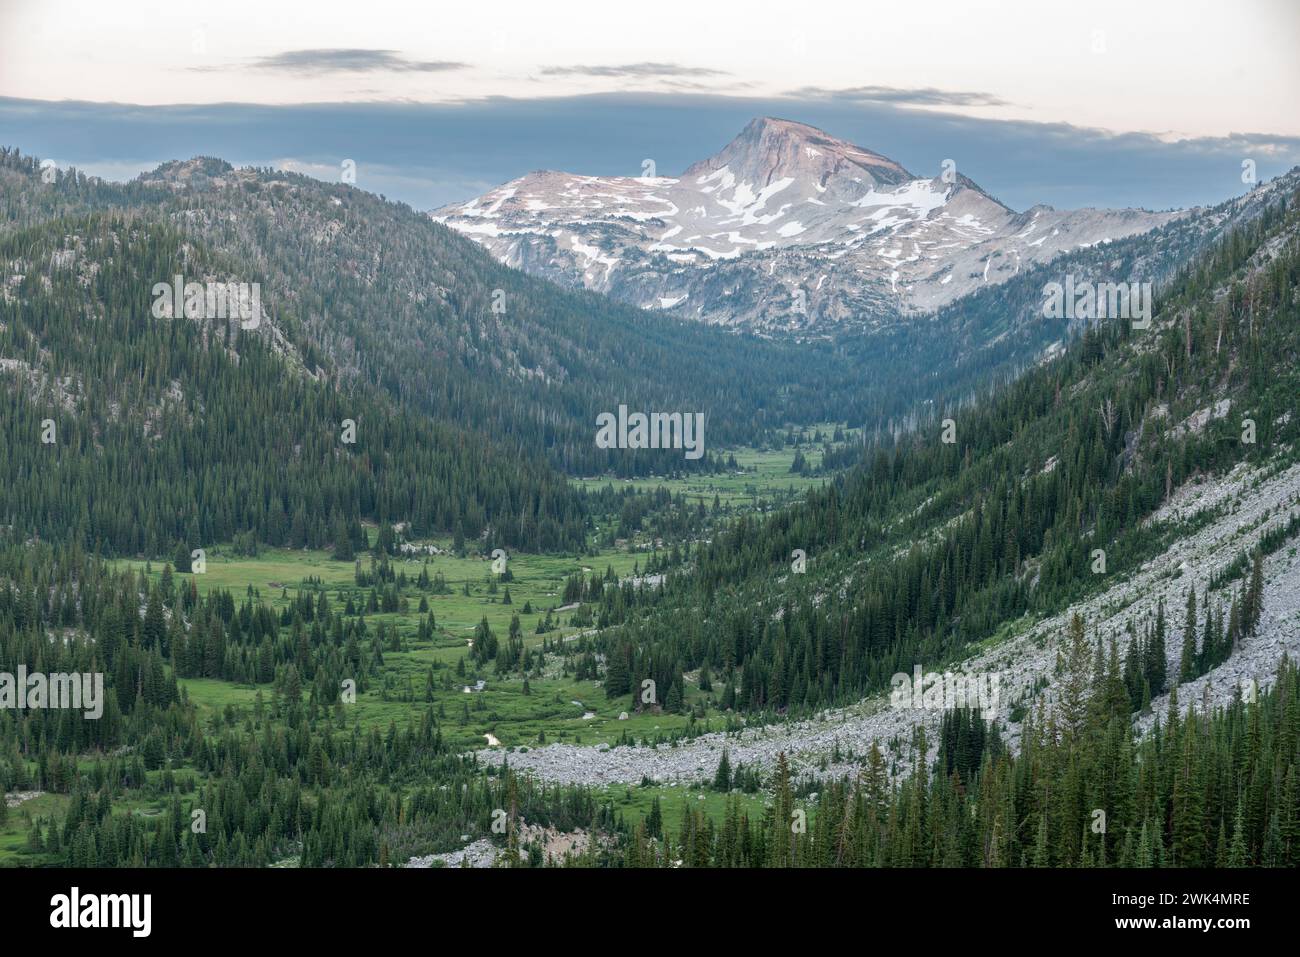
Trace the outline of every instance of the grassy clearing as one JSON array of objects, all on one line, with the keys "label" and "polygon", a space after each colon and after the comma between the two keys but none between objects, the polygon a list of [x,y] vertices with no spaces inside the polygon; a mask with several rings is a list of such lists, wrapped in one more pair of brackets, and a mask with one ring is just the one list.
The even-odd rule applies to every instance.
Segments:
[{"label": "grassy clearing", "polygon": [[[402,651],[385,651],[383,671],[339,717],[349,726],[358,722],[364,727],[402,723],[433,707],[449,740],[465,748],[486,746],[489,734],[505,748],[530,747],[558,741],[587,744],[647,739],[680,733],[692,723],[686,714],[636,714],[628,698],[609,701],[599,683],[558,675],[530,679],[527,690],[518,674],[497,678],[492,665],[476,672],[467,654],[474,629],[484,619],[502,639],[518,613],[525,646],[534,648],[544,642],[536,627],[550,612],[556,628],[545,635],[548,640],[578,641],[584,629],[569,622],[575,609],[561,610],[565,580],[577,573],[602,575],[609,568],[621,579],[638,574],[652,552],[643,538],[601,548],[593,555],[509,555],[510,582],[495,574],[489,556],[452,554],[450,540],[430,539],[444,554],[391,559],[394,571],[407,577],[401,611],[366,614],[367,626],[390,625],[402,635]],[[240,602],[250,593],[279,611],[300,591],[325,591],[337,609],[349,593],[361,601],[370,591],[356,585],[356,569],[368,570],[373,559],[363,552],[355,562],[336,561],[326,551],[264,548],[255,557],[239,556],[226,546],[207,549],[205,573],[176,576],[185,582],[192,579],[201,593],[224,588]],[[810,442],[777,450],[740,449],[733,453],[741,471],[724,476],[637,480],[633,485],[701,496],[711,504],[715,495],[733,511],[795,495],[824,480],[789,472],[798,450],[815,466],[822,450]],[[180,682],[208,720],[241,719],[254,708],[260,686],[207,678]],[[421,599],[435,618],[436,627],[431,640],[418,640]],[[166,561],[126,560],[120,563],[159,579]],[[432,580],[441,574],[449,593],[440,594],[415,586],[423,568]],[[688,683],[684,702],[693,706],[705,696]],[[437,679],[432,702],[425,688],[431,666]],[[479,678],[487,682],[483,691],[463,692]],[[722,726],[722,717],[709,711],[710,726]],[[263,702],[270,701],[271,686],[261,686]],[[592,485],[612,482],[604,478],[577,482]]]},{"label": "grassy clearing", "polygon": [[[394,560],[395,570],[409,576],[401,592],[407,610],[365,615],[370,629],[382,622],[396,627],[403,640],[403,651],[385,651],[383,670],[340,715],[343,722],[365,728],[405,722],[433,707],[450,742],[465,748],[488,746],[489,734],[506,749],[560,742],[589,744],[653,738],[682,732],[692,723],[686,714],[635,714],[628,697],[608,701],[600,682],[561,676],[529,679],[527,690],[518,673],[497,678],[492,665],[476,671],[467,653],[473,630],[484,617],[500,638],[508,632],[512,616],[519,613],[525,646],[535,648],[546,639],[576,640],[583,630],[568,623],[576,608],[560,612],[564,581],[575,573],[602,573],[609,567],[621,578],[636,574],[647,554],[625,549],[604,549],[595,557],[512,555],[508,561],[513,581],[492,585],[491,560],[444,555]],[[335,561],[325,551],[268,549],[253,557],[237,557],[227,549],[210,549],[205,574],[175,576],[187,582],[192,578],[201,593],[225,588],[240,602],[249,591],[278,610],[288,604],[298,591],[325,590],[332,602],[349,592],[360,599],[370,591],[356,588],[353,563]],[[271,702],[272,685],[241,684],[212,678],[184,678],[180,684],[209,720],[242,720],[253,711],[260,690],[264,704]],[[420,600],[425,599],[438,627],[429,641],[417,638]],[[452,593],[438,594],[415,587],[422,566],[432,578],[440,572]],[[165,565],[161,562],[127,561],[121,563],[158,580]],[[559,628],[542,636],[535,630],[549,610]],[[427,697],[426,679],[432,665],[437,679],[432,701]],[[698,689],[687,687],[684,701],[692,705],[702,697]],[[485,690],[465,693],[479,678],[486,682]],[[370,564],[368,554],[360,559],[363,570]],[[456,671],[463,660],[465,674]]]},{"label": "grassy clearing", "polygon": [[[825,481],[825,476],[794,473],[790,470],[797,452],[802,452],[811,469],[819,466],[823,455],[822,446],[810,442],[775,450],[740,449],[724,454],[733,455],[738,469],[722,474],[665,478],[657,477],[626,479],[603,477],[573,479],[574,485],[593,491],[609,486],[647,491],[665,488],[675,495],[682,494],[690,500],[698,499],[711,506],[716,496],[720,505],[736,509],[753,508],[762,503],[772,504],[792,501]],[[821,429],[828,435],[833,433],[834,425],[822,425]]]},{"label": "grassy clearing", "polygon": [[[502,640],[515,613],[520,617],[525,646],[536,647],[545,640],[535,629],[550,610],[556,627],[545,639],[581,640],[583,629],[569,623],[574,609],[561,610],[565,581],[575,573],[604,574],[608,567],[621,579],[636,575],[653,552],[644,534],[598,550],[594,555],[511,554],[507,560],[512,581],[501,581],[487,556],[453,554],[450,540],[427,540],[445,554],[390,559],[394,572],[408,579],[400,589],[404,606],[401,611],[365,615],[370,629],[382,622],[395,627],[402,637],[402,651],[385,651],[382,674],[357,696],[357,702],[334,712],[335,725],[386,728],[391,721],[401,725],[434,708],[447,741],[465,750],[495,743],[506,749],[531,748],[558,741],[586,745],[673,737],[689,729],[720,730],[726,721],[692,682],[685,685],[684,714],[636,713],[628,696],[609,701],[600,683],[552,673],[526,682],[516,673],[497,677],[492,665],[476,672],[467,654],[472,633],[483,617]],[[205,573],[176,575],[177,585],[193,581],[201,594],[227,589],[239,603],[249,594],[279,611],[299,592],[324,590],[337,610],[349,593],[360,602],[371,590],[356,586],[356,570],[369,571],[371,556],[363,552],[356,563],[336,561],[326,551],[264,548],[255,556],[239,556],[228,545],[207,548]],[[809,443],[777,450],[736,450],[736,472],[713,476],[639,480],[575,479],[583,488],[626,485],[648,490],[662,487],[712,506],[715,498],[730,514],[789,501],[825,480],[789,471],[798,450],[814,468],[821,460],[821,447]],[[658,796],[665,826],[675,832],[687,805],[721,821],[728,797],[706,789],[656,786],[605,788],[605,795],[630,822],[645,818]],[[259,700],[269,709],[273,686],[189,677],[179,683],[210,727],[252,722]],[[66,795],[43,794],[9,810],[7,823],[0,830],[0,866],[40,865],[48,855],[31,853],[26,840],[33,818],[62,819],[69,800]],[[120,806],[147,817],[162,813],[171,796],[121,801]],[[164,559],[118,561],[157,582],[168,562]],[[437,625],[430,640],[418,640],[421,598],[426,601]],[[416,587],[421,570],[444,578],[449,594]],[[762,815],[763,796],[746,794],[740,799],[751,815]],[[426,681],[431,666],[437,678],[432,701],[428,700]],[[705,719],[696,721],[686,711],[704,705]],[[482,691],[464,692],[479,678],[487,683]]]},{"label": "grassy clearing", "polygon": [[722,822],[728,801],[738,798],[742,809],[753,820],[761,818],[769,799],[762,793],[723,794],[709,788],[655,785],[646,787],[617,785],[605,788],[602,795],[631,825],[650,816],[655,799],[658,798],[664,826],[667,831],[676,834],[680,828],[684,809],[689,807],[698,812],[702,812],[715,822]]}]

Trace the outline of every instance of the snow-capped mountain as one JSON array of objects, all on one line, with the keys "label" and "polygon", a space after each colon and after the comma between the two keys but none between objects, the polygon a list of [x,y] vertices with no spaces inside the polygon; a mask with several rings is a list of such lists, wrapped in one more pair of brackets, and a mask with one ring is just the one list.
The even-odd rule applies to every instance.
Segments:
[{"label": "snow-capped mountain", "polygon": [[469,202],[436,209],[434,218],[476,240],[504,263],[566,285],[586,287],[631,303],[713,323],[747,325],[762,331],[821,331],[831,324],[853,321],[874,323],[933,310],[983,286],[1002,282],[1033,262],[1155,228],[1182,214],[1127,210],[1060,211],[1041,205],[1017,214],[948,165],[931,178],[917,176],[886,157],[788,119],[756,118],[718,154],[693,165],[679,177],[601,177],[551,171],[532,172]]}]

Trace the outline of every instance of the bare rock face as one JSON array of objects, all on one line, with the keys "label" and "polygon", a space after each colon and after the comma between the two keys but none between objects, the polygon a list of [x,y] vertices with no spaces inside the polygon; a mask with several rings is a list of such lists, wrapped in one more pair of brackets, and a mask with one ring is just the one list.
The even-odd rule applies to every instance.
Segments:
[{"label": "bare rock face", "polygon": [[597,177],[550,171],[533,172],[469,202],[440,208],[432,217],[478,241],[501,262],[565,285],[595,290],[629,303],[711,323],[742,326],[765,332],[819,332],[841,323],[883,324],[936,309],[982,287],[1004,281],[1030,264],[1153,229],[1185,214],[1126,210],[1059,211],[1042,205],[1017,214],[951,167],[932,178],[917,177],[889,158],[788,119],[756,118],[718,154],[693,165],[679,177]]}]

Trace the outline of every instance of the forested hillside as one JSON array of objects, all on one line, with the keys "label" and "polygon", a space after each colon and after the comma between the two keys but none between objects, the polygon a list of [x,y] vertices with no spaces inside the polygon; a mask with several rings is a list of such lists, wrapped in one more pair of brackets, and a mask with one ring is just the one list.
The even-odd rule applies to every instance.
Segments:
[{"label": "forested hillside", "polygon": [[[250,534],[258,541],[300,547],[360,539],[359,520],[408,521],[422,533],[454,531],[533,549],[581,548],[586,533],[580,498],[541,457],[451,423],[404,410],[362,384],[339,381],[308,341],[285,338],[273,327],[243,331],[238,324],[159,320],[152,318],[150,293],[156,276],[221,269],[220,256],[192,243],[167,224],[106,210],[0,234],[0,260],[32,259],[51,266],[11,277],[0,305],[0,352],[4,357],[3,453],[0,516],[20,531],[116,553],[171,556],[180,543],[192,549]],[[355,423],[355,441],[345,441],[348,421]]]},{"label": "forested hillside", "polygon": [[[571,474],[632,474],[709,467],[672,452],[641,451],[637,456],[598,448],[593,441],[597,413],[618,409],[704,412],[709,446],[716,448],[756,439],[785,424],[858,416],[863,395],[876,387],[830,346],[801,347],[755,339],[648,314],[592,294],[565,291],[497,264],[473,243],[411,209],[354,188],[270,170],[235,169],[215,158],[168,163],[126,185],[105,183],[72,172],[43,184],[35,161],[10,150],[0,158],[0,200],[7,216],[0,233],[13,235],[10,276],[46,271],[49,254],[68,264],[77,255],[67,225],[49,230],[38,245],[24,231],[90,210],[111,211],[169,229],[186,279],[261,282],[269,323],[301,352],[309,372],[319,364],[334,381],[368,386],[415,410],[549,460]],[[150,285],[179,273],[154,273],[170,261],[142,270]],[[189,264],[183,258],[190,245],[208,255]],[[122,253],[136,255],[129,241]]]},{"label": "forested hillside", "polygon": [[[1294,867],[1300,864],[1300,682],[1293,664],[1280,666],[1276,685],[1255,704],[1237,704],[1209,715],[1172,710],[1150,736],[1137,741],[1130,728],[1128,703],[1115,663],[1094,678],[1086,648],[1074,665],[1082,695],[1075,701],[1083,718],[1075,727],[1039,716],[1029,722],[1020,753],[1009,752],[970,712],[955,711],[945,726],[937,768],[918,761],[900,783],[891,781],[880,749],[873,747],[857,779],[796,783],[782,760],[773,778],[773,802],[761,817],[751,818],[733,798],[721,823],[689,810],[669,831],[636,825],[626,843],[627,866],[756,867]],[[817,813],[810,815],[808,793],[815,793]]]}]

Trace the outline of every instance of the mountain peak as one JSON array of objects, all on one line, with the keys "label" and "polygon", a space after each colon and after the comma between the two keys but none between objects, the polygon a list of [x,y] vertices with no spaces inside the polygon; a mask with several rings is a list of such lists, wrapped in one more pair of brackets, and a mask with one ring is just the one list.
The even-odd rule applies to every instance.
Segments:
[{"label": "mountain peak", "polygon": [[857,184],[853,188],[860,194],[863,187],[882,185],[897,185],[915,178],[896,162],[878,153],[834,137],[815,127],[788,119],[767,116],[755,118],[719,153],[690,167],[682,176],[686,179],[707,176],[725,167],[740,180],[762,187],[784,178],[813,181],[826,188],[832,179],[842,178]]},{"label": "mountain peak", "polygon": [[717,323],[750,324],[762,329],[802,329],[813,323],[862,322],[933,310],[989,284],[1005,281],[1035,262],[1162,225],[1170,217],[1113,210],[1072,214],[1040,209],[1017,215],[949,165],[917,177],[893,160],[804,123],[771,116],[754,117],[720,152],[691,166],[679,177],[603,177],[557,172],[524,176],[470,201],[436,210],[434,217],[480,242],[504,263],[562,282],[600,291],[633,303]]},{"label": "mountain peak", "polygon": [[234,168],[227,162],[218,158],[205,156],[195,156],[188,160],[174,160],[162,163],[151,172],[141,173],[138,179],[144,183],[164,183],[174,187],[190,186],[197,188],[205,188],[221,178],[233,172]]}]

